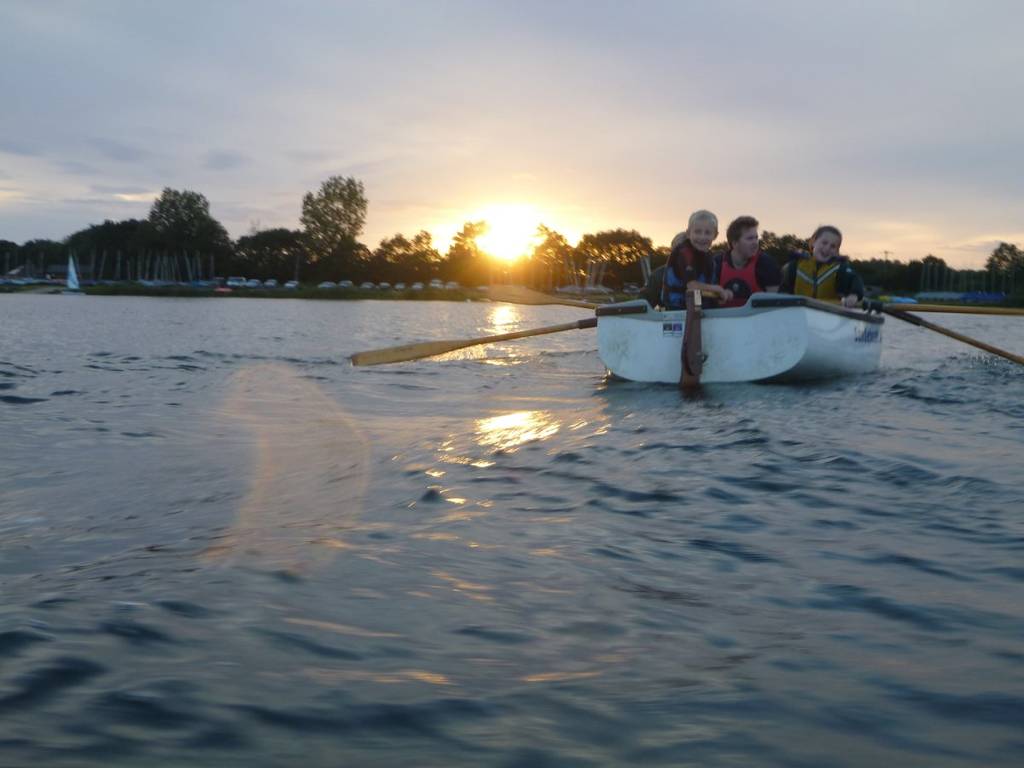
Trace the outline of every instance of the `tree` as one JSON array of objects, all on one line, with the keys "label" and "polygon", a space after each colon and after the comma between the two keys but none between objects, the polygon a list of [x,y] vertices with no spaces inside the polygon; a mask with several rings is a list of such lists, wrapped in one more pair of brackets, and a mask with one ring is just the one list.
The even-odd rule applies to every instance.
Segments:
[{"label": "tree", "polygon": [[[95,224],[72,234],[65,239],[65,244],[78,258],[80,266],[84,266],[87,256],[90,269],[89,276],[98,279],[109,277],[122,280],[126,275],[133,253],[137,261],[140,252],[164,247],[159,234],[147,220],[129,219],[117,222],[107,219],[101,224]],[[91,268],[96,263],[97,255],[99,259],[96,275],[92,274]]]},{"label": "tree", "polygon": [[224,227],[211,216],[207,197],[193,191],[165,188],[151,207],[148,219],[163,247],[170,250],[217,252],[231,251],[231,241]]},{"label": "tree", "polygon": [[653,250],[651,257],[651,263],[652,269],[655,268],[666,265],[670,254],[670,246],[658,246]]},{"label": "tree", "polygon": [[[554,287],[555,283],[563,282],[564,271],[568,268],[573,268],[573,248],[562,234],[540,223],[536,235],[539,240],[532,253],[531,260],[534,271],[533,285],[542,284],[548,288]],[[537,269],[542,274],[536,275]]]},{"label": "tree", "polygon": [[298,280],[301,265],[305,262],[307,257],[303,235],[300,231],[283,228],[277,228],[256,232],[239,238],[236,244],[234,263],[238,266],[232,270],[250,276],[256,276],[262,279],[273,278],[281,282],[293,279]]},{"label": "tree", "polygon": [[112,251],[121,250],[125,252],[141,248],[154,247],[158,236],[152,225],[147,220],[129,219],[117,222],[107,219],[101,224],[95,224],[74,233],[65,239],[66,245],[78,254],[94,251]]},{"label": "tree", "polygon": [[780,236],[770,231],[763,231],[760,240],[760,248],[763,253],[772,257],[780,267],[785,265],[792,257],[794,252],[806,252],[810,250],[810,245],[806,240],[793,234],[784,234]]},{"label": "tree", "polygon": [[610,267],[608,276],[612,283],[621,285],[622,281],[631,280],[642,283],[642,273],[639,264],[642,258],[651,254],[654,249],[651,239],[642,235],[635,230],[625,230],[620,228],[584,235],[575,248],[577,270],[592,261],[609,263]]},{"label": "tree", "polygon": [[420,231],[410,240],[400,234],[382,240],[371,260],[370,269],[377,280],[384,279],[394,282],[403,281],[428,280],[441,260],[439,252],[434,248],[431,235],[426,231]]},{"label": "tree", "polygon": [[226,230],[210,213],[209,203],[205,196],[194,191],[165,188],[151,207],[148,220],[155,233],[153,253],[146,253],[136,274],[140,276],[159,277],[166,279],[198,279],[201,268],[200,253],[208,258],[209,276],[213,277],[216,270],[215,256],[229,256],[232,251],[232,244]]},{"label": "tree", "polygon": [[[314,260],[307,250],[309,267],[308,271],[313,281],[329,280],[334,281],[348,279],[357,283],[374,277],[371,271],[372,252],[363,244],[351,238],[346,237],[339,241],[330,252]],[[308,241],[304,240],[304,245],[308,250]]]},{"label": "tree", "polygon": [[42,276],[53,268],[62,270],[68,258],[63,243],[47,239],[35,239],[23,243],[19,250],[20,261],[25,267],[25,273],[36,276]]},{"label": "tree", "polygon": [[347,240],[354,243],[362,232],[367,210],[367,203],[362,182],[350,177],[333,176],[322,182],[318,193],[309,192],[303,197],[301,222],[307,242],[308,251],[314,261],[328,256]]},{"label": "tree", "polygon": [[562,234],[540,223],[537,230],[537,236],[539,240],[532,253],[532,259],[539,264],[546,266],[555,266],[560,267],[573,255],[573,248]]},{"label": "tree", "polygon": [[442,265],[442,272],[447,279],[460,281],[465,285],[473,285],[488,282],[490,269],[485,256],[477,244],[477,239],[487,231],[487,224],[483,221],[465,223],[462,229],[453,239]]},{"label": "tree", "polygon": [[[18,266],[16,257],[19,249],[18,244],[14,242],[0,239],[0,264],[2,264],[0,274],[5,274],[9,271]],[[14,263],[12,267],[12,260]]]},{"label": "tree", "polygon": [[894,286],[895,290],[907,292],[925,291],[924,284],[925,277],[924,272],[924,263],[922,260],[912,259],[901,272],[900,279],[897,285]]},{"label": "tree", "polygon": [[907,279],[907,290],[918,290],[922,291],[941,290],[944,286],[949,268],[944,259],[928,254],[919,263],[919,269],[916,262],[912,261],[908,267],[914,274]]},{"label": "tree", "polygon": [[1015,245],[1004,242],[1000,242],[998,246],[994,249],[986,262],[986,270],[1002,272],[1014,272],[1024,267],[1024,251]]}]

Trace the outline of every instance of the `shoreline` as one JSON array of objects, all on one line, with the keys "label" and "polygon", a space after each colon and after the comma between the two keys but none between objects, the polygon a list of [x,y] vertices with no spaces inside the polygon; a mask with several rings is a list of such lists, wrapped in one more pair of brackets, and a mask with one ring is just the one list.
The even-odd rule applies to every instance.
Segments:
[{"label": "shoreline", "polygon": [[[341,288],[323,289],[314,287],[294,289],[235,289],[229,292],[217,292],[214,288],[177,285],[163,286],[148,286],[133,284],[84,286],[80,293],[91,296],[128,296],[186,298],[218,298],[237,299],[253,298],[278,299],[343,300],[424,301],[489,302],[494,300],[484,291],[466,288],[450,289],[425,288],[419,291],[369,290],[354,288]],[[35,294],[60,295],[64,293],[63,286],[52,285],[0,286],[0,294]],[[1019,300],[996,303],[970,303],[951,301],[933,300],[925,303],[956,307],[993,307],[1010,308],[1024,306]],[[618,293],[609,298],[613,301],[628,301],[639,297]],[[550,295],[554,298],[578,299],[582,297]],[[912,313],[914,304],[908,303],[905,308]]]},{"label": "shoreline", "polygon": [[[197,287],[177,285],[165,286],[149,286],[126,284],[83,287],[80,293],[91,296],[137,296],[191,298],[228,298],[310,299],[319,300],[436,300],[459,301],[489,301],[485,292],[468,289],[424,289],[420,291],[386,291],[355,289],[322,289],[313,287],[294,289],[236,289],[229,292],[219,292],[211,287]],[[0,286],[0,293],[61,295],[64,287],[53,285],[31,286]]]},{"label": "shoreline", "polygon": [[244,288],[218,292],[214,289],[185,286],[154,286],[116,285],[112,286],[93,286],[82,289],[87,295],[102,296],[137,296],[240,299],[251,298],[281,299],[340,300],[436,300],[459,301],[485,301],[489,299],[484,292],[467,289],[424,289],[420,291],[368,290],[353,288],[333,288],[323,289],[314,287],[293,289]]}]

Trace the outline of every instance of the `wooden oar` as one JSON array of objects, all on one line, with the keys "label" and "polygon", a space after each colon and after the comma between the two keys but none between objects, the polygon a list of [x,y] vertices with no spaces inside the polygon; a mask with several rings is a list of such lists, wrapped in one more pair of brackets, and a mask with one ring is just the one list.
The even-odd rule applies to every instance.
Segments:
[{"label": "wooden oar", "polygon": [[886,303],[881,306],[884,311],[892,310],[897,311],[942,313],[1024,316],[1024,309],[1018,308],[980,306],[976,307],[961,305],[942,305],[895,303]]},{"label": "wooden oar", "polygon": [[700,376],[702,372],[704,356],[703,354],[701,320],[702,316],[700,291],[688,290],[686,294],[686,313],[681,352],[681,376],[679,384],[683,390],[694,390],[700,386]]},{"label": "wooden oar", "polygon": [[1024,366],[1024,358],[986,343],[951,330],[931,323],[909,313],[911,311],[918,311],[914,305],[897,305],[900,309],[890,308],[890,304],[884,306],[883,311],[888,315],[923,328],[928,329],[1004,358]]},{"label": "wooden oar", "polygon": [[[492,300],[518,304],[535,305],[549,305],[554,304],[572,306],[591,309],[606,306],[602,304],[564,298],[543,293],[519,286],[509,285],[496,285],[489,288],[488,295]],[[717,294],[703,290],[703,298],[717,299]]]},{"label": "wooden oar", "polygon": [[518,304],[535,305],[546,305],[557,304],[592,309],[602,305],[591,302],[570,299],[549,295],[520,286],[510,285],[495,285],[489,287],[488,294],[492,300]]},{"label": "wooden oar", "polygon": [[[488,294],[493,300],[528,305],[548,305],[555,304],[588,308],[596,308],[602,304],[554,296],[519,286],[509,285],[496,285],[490,287]],[[1019,316],[1024,316],[1024,308],[980,306],[921,304],[885,303],[880,306],[884,310],[938,313]],[[715,298],[714,294],[705,294],[705,298]]]},{"label": "wooden oar", "polygon": [[573,322],[508,333],[468,339],[425,342],[404,345],[356,353],[349,358],[355,366],[365,366],[408,361],[444,354],[462,348],[571,330],[597,327],[597,316]]}]

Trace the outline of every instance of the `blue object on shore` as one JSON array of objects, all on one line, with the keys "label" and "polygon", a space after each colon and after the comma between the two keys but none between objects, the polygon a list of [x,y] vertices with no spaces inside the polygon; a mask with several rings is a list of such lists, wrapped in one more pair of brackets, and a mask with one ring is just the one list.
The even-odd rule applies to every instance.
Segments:
[{"label": "blue object on shore", "polygon": [[1006,300],[1006,294],[1002,292],[988,292],[975,291],[971,292],[922,292],[915,295],[918,300],[929,301],[956,301],[970,303],[998,303]]}]

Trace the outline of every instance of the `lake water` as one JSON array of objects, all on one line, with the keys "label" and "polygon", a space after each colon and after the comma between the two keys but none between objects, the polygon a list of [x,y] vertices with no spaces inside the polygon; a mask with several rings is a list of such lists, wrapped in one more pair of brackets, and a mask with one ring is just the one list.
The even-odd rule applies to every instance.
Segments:
[{"label": "lake water", "polygon": [[[1018,766],[1024,762],[1024,369],[890,318],[880,374],[808,386],[723,385],[685,399],[674,388],[606,381],[592,329],[467,350],[447,358],[358,370],[345,361],[352,352],[408,341],[467,337],[566,322],[586,315],[576,308],[457,303],[114,298],[12,295],[0,297],[0,754],[3,766],[595,766],[599,765],[790,766]],[[1024,319],[932,315],[928,318],[1024,354]]]}]

